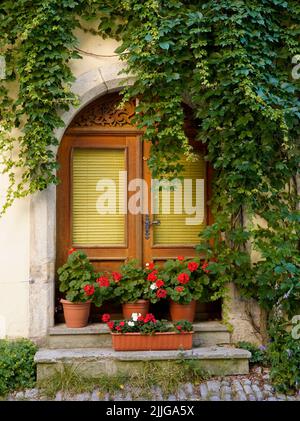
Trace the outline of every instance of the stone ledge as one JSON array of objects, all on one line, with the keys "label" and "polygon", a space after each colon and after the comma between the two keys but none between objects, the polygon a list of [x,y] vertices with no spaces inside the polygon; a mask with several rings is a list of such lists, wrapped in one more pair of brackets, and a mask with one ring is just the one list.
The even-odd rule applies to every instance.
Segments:
[{"label": "stone ledge", "polygon": [[[98,335],[104,333],[109,333],[108,327],[103,323],[94,323],[82,328],[67,328],[65,324],[60,324],[56,326],[49,329],[49,336],[58,335],[85,335],[96,334]],[[216,321],[210,321],[206,322],[197,322],[193,324],[194,332],[228,332],[227,327],[220,322]]]},{"label": "stone ledge", "polygon": [[73,359],[77,361],[81,359],[88,360],[113,360],[126,361],[175,360],[183,357],[186,359],[209,360],[215,359],[220,360],[244,359],[248,360],[251,356],[251,352],[242,349],[226,347],[219,347],[206,347],[194,348],[191,350],[182,352],[178,351],[141,351],[119,352],[109,349],[97,349],[93,348],[77,349],[40,349],[35,356],[35,361],[37,364],[42,363],[55,363]]}]

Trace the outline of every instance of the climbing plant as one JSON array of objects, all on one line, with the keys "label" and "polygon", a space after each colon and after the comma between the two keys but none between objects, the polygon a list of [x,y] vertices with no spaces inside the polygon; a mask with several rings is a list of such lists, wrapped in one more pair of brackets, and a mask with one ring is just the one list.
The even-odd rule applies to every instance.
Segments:
[{"label": "climbing plant", "polygon": [[[58,112],[76,104],[76,98],[70,88],[73,77],[69,66],[70,60],[79,58],[74,28],[88,28],[88,20],[98,20],[99,26],[93,34],[118,39],[121,45],[116,51],[126,63],[125,73],[135,76],[135,83],[124,90],[124,99],[139,97],[136,119],[138,125],[146,129],[144,137],[153,144],[149,164],[154,177],[176,177],[182,170],[178,157],[183,153],[190,159],[195,159],[184,132],[183,99],[191,105],[198,125],[198,139],[207,145],[207,157],[214,169],[212,209],[215,222],[202,233],[198,249],[214,260],[209,269],[218,274],[221,284],[233,280],[245,295],[256,298],[270,313],[288,317],[299,311],[300,289],[300,249],[299,181],[298,177],[300,116],[299,83],[292,78],[292,59],[300,50],[300,6],[298,0],[143,0],[31,0],[5,1],[0,4],[0,52],[6,56],[6,77],[0,88],[1,131],[0,146],[3,168],[10,181],[4,211],[18,198],[45,188],[52,183],[57,183],[55,172],[57,166],[54,151],[57,144],[54,130],[63,125]],[[250,254],[253,248],[261,255],[257,263],[251,263]],[[9,98],[8,93],[13,86],[17,91],[17,97]],[[273,324],[270,330],[273,341],[278,340]],[[15,137],[11,131],[14,126],[21,130]]]}]

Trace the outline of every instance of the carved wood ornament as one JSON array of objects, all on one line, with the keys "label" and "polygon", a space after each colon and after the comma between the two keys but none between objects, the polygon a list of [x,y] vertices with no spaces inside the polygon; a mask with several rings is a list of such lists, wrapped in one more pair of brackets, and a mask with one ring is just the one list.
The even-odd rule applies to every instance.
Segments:
[{"label": "carved wood ornament", "polygon": [[126,103],[122,108],[117,108],[122,98],[117,94],[111,94],[100,98],[84,108],[74,119],[70,127],[75,128],[130,128],[134,127],[132,122],[135,112],[135,100]]}]

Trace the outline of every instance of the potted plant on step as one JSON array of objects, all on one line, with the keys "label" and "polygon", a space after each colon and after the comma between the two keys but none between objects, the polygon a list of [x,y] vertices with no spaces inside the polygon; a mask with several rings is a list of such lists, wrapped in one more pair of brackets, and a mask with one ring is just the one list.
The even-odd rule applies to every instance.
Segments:
[{"label": "potted plant on step", "polygon": [[175,260],[169,260],[165,262],[162,275],[161,276],[165,284],[168,297],[170,298],[170,313],[172,321],[175,321],[184,319],[193,322],[195,317],[196,309],[196,300],[200,299],[204,293],[205,289],[209,283],[209,279],[205,263],[200,263],[199,259],[192,259],[188,260],[181,256],[180,256]]},{"label": "potted plant on step", "polygon": [[[162,350],[186,350],[192,348],[192,341],[193,327],[191,323],[185,320],[179,321],[175,323],[170,323],[164,320],[156,320],[153,314],[148,314],[144,317],[138,314],[134,314],[130,320],[112,321],[108,321],[107,325],[111,331],[113,347],[116,351],[139,351]],[[105,320],[107,321],[109,315],[105,315]]]},{"label": "potted plant on step", "polygon": [[90,305],[93,299],[96,290],[97,284],[95,281],[95,276],[94,269],[89,260],[84,252],[71,249],[66,263],[58,269],[59,281],[59,290],[65,294],[65,299],[60,300],[63,306],[64,316],[66,324],[68,328],[79,328],[87,326],[90,309]]},{"label": "potted plant on step", "polygon": [[115,297],[119,300],[122,305],[123,315],[124,319],[130,319],[132,313],[140,313],[145,316],[149,310],[149,303],[146,276],[146,270],[138,266],[138,262],[135,260],[131,260],[131,261],[121,266],[120,275],[114,290]]}]

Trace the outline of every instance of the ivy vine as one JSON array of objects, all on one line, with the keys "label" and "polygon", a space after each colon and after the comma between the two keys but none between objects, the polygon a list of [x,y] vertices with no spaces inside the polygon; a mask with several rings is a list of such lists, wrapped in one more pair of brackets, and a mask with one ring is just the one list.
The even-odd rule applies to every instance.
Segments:
[{"label": "ivy vine", "polygon": [[[299,187],[299,145],[300,119],[299,82],[292,79],[292,59],[300,50],[300,6],[298,0],[143,0],[21,0],[17,2],[5,0],[0,4],[0,52],[6,56],[7,77],[0,87],[0,105],[1,115],[0,148],[3,167],[10,180],[4,212],[14,199],[45,189],[50,183],[57,183],[55,172],[57,167],[54,149],[58,142],[53,132],[63,124],[58,112],[76,104],[77,100],[70,88],[73,78],[69,65],[70,60],[79,57],[74,29],[81,27],[81,19],[99,19],[98,35],[121,40],[121,46],[116,50],[126,62],[126,73],[136,75],[136,82],[124,90],[125,99],[139,97],[137,124],[146,129],[145,136],[152,144],[150,167],[154,176],[176,177],[182,169],[178,159],[183,152],[190,160],[194,156],[183,129],[184,115],[182,107],[183,96],[191,104],[198,124],[198,140],[207,144],[207,158],[214,167],[214,179],[212,209],[216,221],[202,233],[198,249],[209,259],[216,258],[212,268],[218,275],[221,283],[234,281],[245,294],[256,298],[271,314],[280,311],[289,317],[299,310],[300,294],[300,240]],[[8,98],[9,87],[17,82],[18,99]],[[250,254],[254,248],[261,256],[257,263],[251,263]],[[17,138],[11,135],[14,126],[22,132]],[[277,338],[272,327],[273,340]]]}]

